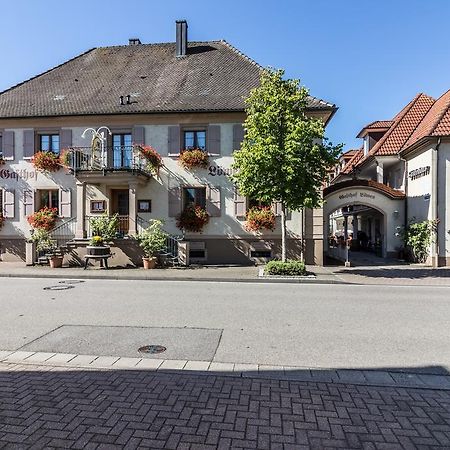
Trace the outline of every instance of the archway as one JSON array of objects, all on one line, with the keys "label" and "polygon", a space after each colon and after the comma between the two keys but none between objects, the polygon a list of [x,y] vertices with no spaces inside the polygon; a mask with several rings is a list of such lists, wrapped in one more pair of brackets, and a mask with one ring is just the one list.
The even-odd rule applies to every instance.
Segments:
[{"label": "archway", "polygon": [[[350,251],[363,250],[383,258],[396,257],[402,246],[400,233],[404,223],[404,209],[405,197],[403,192],[395,190],[383,184],[368,180],[351,180],[333,185],[324,189],[324,206],[323,210],[324,224],[324,254],[342,260],[348,259],[346,242],[350,243]],[[346,239],[351,238],[350,242]]]}]

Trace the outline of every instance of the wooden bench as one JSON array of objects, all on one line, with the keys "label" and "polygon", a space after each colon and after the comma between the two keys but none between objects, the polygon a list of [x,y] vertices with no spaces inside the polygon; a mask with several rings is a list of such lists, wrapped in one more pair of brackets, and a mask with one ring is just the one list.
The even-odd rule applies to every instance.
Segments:
[{"label": "wooden bench", "polygon": [[87,269],[88,263],[90,259],[96,260],[100,260],[100,267],[103,267],[103,264],[107,270],[108,268],[108,258],[112,257],[111,253],[106,255],[86,255],[84,256],[85,260],[84,269],[85,271]]}]

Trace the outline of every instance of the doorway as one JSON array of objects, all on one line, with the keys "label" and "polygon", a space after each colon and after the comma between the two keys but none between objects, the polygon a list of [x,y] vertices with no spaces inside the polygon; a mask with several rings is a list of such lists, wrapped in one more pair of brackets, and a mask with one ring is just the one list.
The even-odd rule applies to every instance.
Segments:
[{"label": "doorway", "polygon": [[129,228],[129,193],[128,189],[111,189],[111,210],[112,214],[118,214],[119,226],[118,233],[122,236],[127,235]]}]

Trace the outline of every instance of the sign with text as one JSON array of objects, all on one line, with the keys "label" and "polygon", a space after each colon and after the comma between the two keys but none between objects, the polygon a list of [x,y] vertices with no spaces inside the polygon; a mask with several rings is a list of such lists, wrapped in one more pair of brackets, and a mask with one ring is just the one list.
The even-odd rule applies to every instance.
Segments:
[{"label": "sign with text", "polygon": [[37,180],[38,173],[35,169],[31,171],[26,169],[15,170],[11,169],[0,169],[0,179],[9,180],[14,180],[18,181],[19,179],[24,181],[31,180]]},{"label": "sign with text", "polygon": [[210,177],[211,176],[230,176],[236,173],[236,169],[230,168],[225,168],[221,166],[211,165],[208,168]]},{"label": "sign with text", "polygon": [[422,167],[409,171],[408,175],[410,179],[410,180],[414,180],[418,178],[420,178],[426,176],[430,174],[430,166],[424,166],[426,167]]},{"label": "sign with text", "polygon": [[347,193],[339,195],[339,199],[342,200],[357,200],[358,198],[362,200],[367,199],[369,199],[374,200],[376,196],[374,194],[365,192],[354,192],[350,193]]}]

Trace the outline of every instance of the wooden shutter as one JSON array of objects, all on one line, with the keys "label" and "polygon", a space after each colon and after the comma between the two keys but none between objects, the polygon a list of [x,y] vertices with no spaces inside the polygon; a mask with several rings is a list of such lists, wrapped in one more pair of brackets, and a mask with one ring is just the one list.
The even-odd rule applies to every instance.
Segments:
[{"label": "wooden shutter", "polygon": [[132,130],[132,140],[133,144],[139,144],[144,145],[145,143],[145,128],[142,126],[134,126]]},{"label": "wooden shutter", "polygon": [[32,190],[24,190],[23,194],[24,214],[26,218],[34,212],[34,191]]},{"label": "wooden shutter", "polygon": [[221,217],[221,191],[220,187],[216,187],[208,186],[207,188],[206,209],[211,217]]},{"label": "wooden shutter", "polygon": [[169,217],[175,217],[179,214],[181,213],[182,200],[181,197],[181,188],[179,187],[168,189]]},{"label": "wooden shutter", "polygon": [[5,160],[14,160],[14,147],[15,143],[14,142],[14,138],[15,136],[13,131],[6,131],[2,133],[3,156]]},{"label": "wooden shutter", "polygon": [[221,129],[220,125],[209,125],[207,131],[207,149],[208,153],[216,155],[220,155],[221,151]]},{"label": "wooden shutter", "polygon": [[246,213],[246,206],[247,202],[246,201],[246,197],[239,194],[237,187],[235,187],[234,198],[234,213],[235,217],[245,217]]},{"label": "wooden shutter", "polygon": [[14,218],[15,214],[15,191],[12,189],[7,189],[3,190],[3,214],[5,218]]},{"label": "wooden shutter", "polygon": [[35,137],[34,130],[24,130],[23,135],[23,154],[24,158],[29,158],[33,157],[35,150],[35,145],[34,141]]},{"label": "wooden shutter", "polygon": [[236,151],[240,149],[242,141],[243,141],[244,137],[244,129],[242,125],[240,124],[236,124],[234,125],[233,126],[233,150]]},{"label": "wooden shutter", "polygon": [[181,149],[180,134],[180,127],[178,126],[169,126],[168,129],[168,151],[169,155],[177,155],[179,154]]},{"label": "wooden shutter", "polygon": [[71,189],[60,189],[59,192],[59,215],[62,217],[67,218],[71,217]]},{"label": "wooden shutter", "polygon": [[281,202],[275,202],[273,203],[272,204],[272,209],[273,213],[277,216],[281,216]]},{"label": "wooden shutter", "polygon": [[60,150],[67,149],[71,147],[72,147],[72,130],[70,129],[61,129],[60,132]]}]

